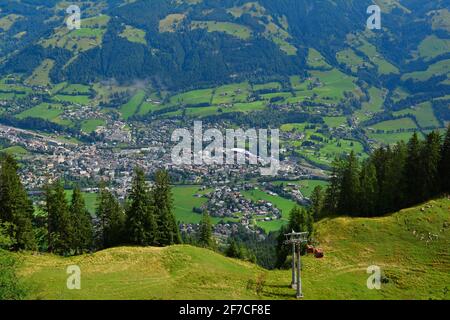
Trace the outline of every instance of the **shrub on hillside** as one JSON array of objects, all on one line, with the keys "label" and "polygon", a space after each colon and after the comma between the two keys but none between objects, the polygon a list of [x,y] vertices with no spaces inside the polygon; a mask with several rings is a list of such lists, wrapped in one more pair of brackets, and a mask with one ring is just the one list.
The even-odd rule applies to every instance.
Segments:
[{"label": "shrub on hillside", "polygon": [[16,257],[11,253],[3,249],[2,248],[11,246],[13,242],[11,240],[4,231],[3,225],[0,225],[0,300],[15,300],[24,299],[26,296],[26,291],[17,276],[18,261]]}]

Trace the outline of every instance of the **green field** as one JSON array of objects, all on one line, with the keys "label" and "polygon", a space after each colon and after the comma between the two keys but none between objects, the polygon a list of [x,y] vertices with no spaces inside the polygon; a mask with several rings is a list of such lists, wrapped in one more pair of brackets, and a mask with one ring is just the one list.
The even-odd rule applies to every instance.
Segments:
[{"label": "green field", "polygon": [[[193,212],[193,207],[199,207],[207,202],[207,198],[197,196],[210,192],[211,190],[205,190],[201,191],[198,186],[174,186],[172,190],[174,202],[174,208],[177,221],[187,223],[199,223],[201,219],[201,214]],[[290,210],[296,205],[293,201],[277,196],[272,196],[261,190],[254,190],[242,192],[243,196],[251,200],[255,201],[263,199],[271,202],[283,212],[283,219],[275,221],[258,221],[258,225],[268,232],[277,230],[287,221]],[[222,218],[212,217],[211,219],[213,223],[218,223]],[[238,221],[234,218],[223,218],[226,221]]]},{"label": "green field", "polygon": [[353,81],[356,80],[355,79],[335,69],[330,70],[332,71],[311,71],[311,75],[319,80],[322,84],[322,86],[313,89],[312,91],[318,95],[322,98],[328,98],[335,102],[344,97],[344,91],[353,91],[357,88]]},{"label": "green field", "polygon": [[371,62],[378,67],[378,73],[382,74],[382,75],[394,73],[396,74],[399,73],[399,69],[395,66],[383,58],[377,51],[376,47],[364,39],[360,38],[356,40],[357,49],[364,53]]},{"label": "green field", "polygon": [[66,86],[62,89],[58,88],[59,87],[54,88],[55,91],[56,89],[59,93],[71,95],[86,95],[90,94],[90,87],[86,85],[78,84],[71,84]]},{"label": "green field", "polygon": [[206,103],[210,103],[212,98],[213,90],[211,89],[204,89],[200,90],[195,90],[184,93],[179,94],[172,97],[171,96],[170,103],[172,105],[190,105]]},{"label": "green field", "polygon": [[212,104],[216,105],[228,103],[246,102],[250,91],[249,83],[245,82],[243,83],[239,83],[221,86],[216,88],[214,91],[214,94]]},{"label": "green field", "polygon": [[442,60],[431,65],[424,71],[420,71],[404,74],[401,79],[404,81],[410,79],[417,81],[424,81],[428,80],[432,77],[446,74],[450,74],[450,59],[446,59],[448,60]]},{"label": "green field", "polygon": [[[315,238],[325,253],[324,259],[315,259],[311,254],[302,258],[302,282],[305,299],[450,299],[449,289],[450,279],[450,199],[442,199],[381,218],[345,218],[326,219],[316,224]],[[290,286],[291,270],[266,270],[249,263],[229,258],[205,249],[182,245],[163,248],[120,247],[82,256],[65,258],[47,254],[36,254],[22,253],[18,254],[23,261],[19,274],[31,289],[30,299],[211,299],[295,299],[295,292]],[[81,290],[70,290],[66,288],[67,277],[66,268],[71,265],[78,265],[81,270]],[[380,267],[383,279],[380,290],[368,290],[367,285],[367,268],[374,265]],[[263,288],[258,295],[251,283],[259,277]],[[430,240],[429,234],[438,235]]]},{"label": "green field", "polygon": [[252,33],[251,29],[243,25],[238,24],[229,22],[205,21],[192,21],[191,26],[192,29],[199,29],[197,28],[205,29],[209,32],[222,32],[245,40],[250,38]]},{"label": "green field", "polygon": [[364,59],[357,55],[352,49],[348,48],[348,49],[343,50],[336,53],[336,58],[339,63],[343,63],[344,64],[352,70],[352,72],[357,72],[359,67],[364,67],[365,63]]},{"label": "green field", "polygon": [[[266,102],[262,101],[254,101],[256,102],[240,103],[236,103],[231,106],[221,107],[216,106],[200,107],[190,108],[186,108],[186,115],[197,117],[203,117],[207,116],[221,113],[238,112],[244,112],[242,113],[259,110],[262,110],[266,108]],[[180,115],[182,110],[178,110],[171,113],[167,113],[167,115]]]},{"label": "green field", "polygon": [[63,112],[62,107],[62,105],[58,104],[57,104],[42,103],[32,108],[26,110],[22,112],[16,116],[17,118],[22,119],[29,117],[40,118],[51,121],[55,122],[59,115]]},{"label": "green field", "polygon": [[0,100],[15,100],[13,99],[18,98],[21,96],[12,92],[0,92]]},{"label": "green field", "polygon": [[281,85],[279,82],[271,82],[267,83],[259,84],[254,84],[253,86],[253,90],[256,91],[268,89],[271,89],[280,90],[282,86]]},{"label": "green field", "polygon": [[432,26],[433,30],[440,30],[438,29],[446,30],[450,33],[450,11],[447,9],[443,9],[441,10],[437,10],[433,16],[432,19]]},{"label": "green field", "polygon": [[311,162],[318,164],[325,165],[329,166],[336,157],[343,155],[350,154],[352,150],[358,157],[365,157],[368,155],[364,151],[364,147],[360,142],[352,140],[334,140],[320,146],[320,148],[318,151],[314,149],[307,148],[303,148],[298,152]]},{"label": "green field", "polygon": [[242,192],[242,195],[246,198],[253,201],[264,200],[270,202],[282,212],[282,218],[278,220],[266,221],[257,221],[257,225],[263,229],[264,229],[266,233],[279,230],[288,220],[290,211],[297,205],[294,201],[283,198],[280,196],[269,195],[267,192],[257,189],[251,190]]},{"label": "green field", "polygon": [[90,99],[90,97],[86,95],[70,95],[58,94],[54,96],[53,100],[57,101],[58,102],[64,102],[69,103],[82,105],[84,106],[89,105]]},{"label": "green field", "polygon": [[208,201],[203,197],[196,197],[195,195],[204,193],[200,191],[199,186],[176,186],[172,188],[174,203],[175,214],[177,221],[188,223],[198,223],[201,219],[201,215],[193,212],[193,207],[199,207]]},{"label": "green field", "polygon": [[148,102],[144,101],[140,106],[139,108],[138,115],[145,115],[149,113],[150,112],[158,110],[165,108],[159,104],[151,103],[153,102]]},{"label": "green field", "polygon": [[[408,141],[413,134],[413,129],[418,129],[416,125],[412,119],[408,118],[402,118],[394,120],[384,121],[371,126],[368,134],[369,138],[377,141],[384,144],[393,144],[401,140]],[[423,136],[420,132],[418,136]]]},{"label": "green field", "polygon": [[84,120],[81,124],[81,130],[84,132],[89,134],[93,132],[100,126],[106,125],[105,124],[105,120],[101,119],[87,119],[89,120]]},{"label": "green field", "polygon": [[159,21],[159,32],[163,33],[164,32],[175,32],[178,27],[178,25],[186,18],[185,14],[180,14],[176,13],[174,14],[170,14],[168,15],[164,18]]},{"label": "green field", "polygon": [[[166,102],[142,101],[142,92],[138,94],[120,109],[126,120],[134,114],[145,115],[152,111],[159,111],[162,118],[179,117],[184,114],[191,117],[202,117],[231,112],[245,112],[263,110],[273,98],[278,98],[273,104],[296,104],[306,100],[331,106],[335,105],[343,99],[346,92],[352,92],[357,96],[362,95],[361,91],[355,83],[356,78],[345,74],[336,69],[328,70],[312,70],[309,77],[302,79],[298,76],[290,76],[291,91],[289,91],[278,82],[273,81],[265,83],[251,84],[247,82],[228,84],[212,88],[200,89],[179,93],[170,96]],[[380,108],[382,103],[381,91],[372,87],[369,92],[374,95],[371,99],[370,104],[367,108]],[[312,51],[311,58],[317,67],[325,68],[324,58]],[[249,100],[252,94],[258,96],[256,101]],[[162,97],[156,97],[155,100],[162,101]],[[313,112],[314,107],[309,107],[309,111]],[[273,92],[266,92],[262,90],[273,90]]]},{"label": "green field", "polygon": [[[365,153],[363,144],[359,141],[346,139],[337,139],[324,134],[320,132],[323,126],[317,125],[313,125],[306,123],[302,123],[300,124],[285,124],[281,126],[281,130],[290,132],[295,131],[303,134],[303,138],[295,141],[282,141],[282,145],[288,145],[292,146],[297,154],[308,161],[321,166],[329,167],[335,158],[344,154],[348,154],[353,150],[357,156],[361,158],[367,157],[367,154]],[[325,123],[332,128],[335,128],[342,125],[347,126],[346,117],[324,117]],[[304,143],[308,143],[312,145],[304,145]],[[322,141],[318,141],[317,139],[322,139]],[[306,128],[309,124],[310,128]]]},{"label": "green field", "polygon": [[75,51],[76,53],[86,51],[95,47],[101,44],[104,35],[106,31],[107,24],[110,18],[105,15],[100,15],[98,16],[81,20],[81,29],[68,30],[66,27],[58,27],[50,37],[41,41],[41,43],[44,47],[48,47],[52,46],[66,49],[71,51]]},{"label": "green field", "polygon": [[369,90],[370,99],[369,102],[367,102],[363,103],[362,110],[364,112],[375,113],[380,112],[383,110],[384,96],[384,92],[381,90],[375,87],[371,87]]},{"label": "green field", "polygon": [[142,44],[147,45],[146,36],[146,32],[143,30],[135,28],[131,26],[127,25],[124,30],[120,35],[122,37],[126,38],[128,41]]},{"label": "green field", "polygon": [[54,61],[50,59],[44,59],[40,65],[35,69],[30,77],[25,80],[25,84],[32,86],[50,86],[51,82],[49,77],[49,73],[53,67],[54,65]]},{"label": "green field", "polygon": [[12,84],[4,82],[8,79],[5,78],[0,80],[0,91],[3,92],[21,93],[22,94],[27,93],[27,94],[32,92],[33,91],[32,88],[30,88],[20,84]]},{"label": "green field", "polygon": [[[184,186],[176,186],[172,187],[172,191],[174,202],[174,213],[177,221],[185,223],[198,223],[201,221],[202,215],[198,213],[193,212],[193,207],[200,207],[207,202],[207,198],[198,196],[201,195],[206,194],[212,191],[211,189],[200,190],[200,186],[190,185]],[[216,224],[223,220],[226,221],[232,221],[237,222],[236,218],[225,218],[211,217],[211,223]]]},{"label": "green field", "polygon": [[2,31],[8,31],[14,23],[22,19],[23,17],[23,16],[16,14],[9,14],[5,16],[4,15],[1,19],[0,17],[0,28],[4,30]]},{"label": "green field", "polygon": [[130,101],[122,106],[121,105],[120,111],[124,120],[126,120],[135,114],[138,111],[139,107],[143,102],[145,98],[146,93],[142,90],[139,90],[131,99]]},{"label": "green field", "polygon": [[293,180],[295,181],[287,180],[283,180],[274,182],[274,184],[278,185],[283,184],[285,188],[291,188],[287,185],[292,184],[294,184],[299,187],[300,190],[304,196],[309,198],[311,195],[313,191],[316,186],[321,186],[325,191],[325,189],[328,184],[328,182],[323,180],[308,180],[304,179],[306,180]]},{"label": "green field", "polygon": [[[406,142],[410,139],[413,134],[413,132],[401,132],[397,133],[372,133],[368,134],[369,138],[375,140],[380,143],[388,145],[394,144],[400,141],[404,141]],[[418,137],[423,138],[422,134],[420,132]]]},{"label": "green field", "polygon": [[[295,91],[296,97],[286,100],[289,102],[298,102],[302,101],[306,98],[320,102],[329,104],[332,103],[338,103],[344,96],[344,92],[354,92],[357,88],[354,82],[355,78],[345,74],[336,69],[333,69],[325,71],[317,71],[319,70],[310,71],[310,77],[304,80],[301,79],[300,76],[291,76],[290,79],[291,88]],[[314,99],[313,95],[317,95]]]},{"label": "green field", "polygon": [[434,112],[432,108],[431,102],[426,102],[416,106],[412,108],[405,109],[394,113],[394,115],[402,115],[411,114],[415,116],[420,127],[424,128],[429,127],[439,127],[440,125],[439,121],[435,118]]},{"label": "green field", "polygon": [[22,156],[28,154],[28,151],[24,148],[20,146],[12,146],[7,148],[1,149],[1,145],[0,148],[0,153],[4,153],[15,156]]},{"label": "green field", "polygon": [[[95,214],[97,203],[97,193],[90,193],[82,192],[82,194],[84,198],[86,206],[86,208],[91,214]],[[73,191],[74,190],[66,190],[66,198],[69,202],[70,203],[72,197]]]},{"label": "green field", "polygon": [[385,132],[386,133],[394,132],[400,130],[416,129],[417,127],[413,120],[409,118],[400,118],[402,119],[390,120],[381,122],[371,126],[374,130],[380,130]]},{"label": "green field", "polygon": [[430,60],[438,56],[450,52],[450,40],[444,39],[439,38],[434,35],[430,35],[423,40],[419,46],[418,49],[419,56],[425,60],[425,61]]},{"label": "green field", "polygon": [[331,68],[331,67],[326,61],[324,57],[316,50],[310,47],[307,59],[307,65],[313,68]]},{"label": "green field", "polygon": [[329,126],[331,128],[336,128],[343,125],[346,126],[348,126],[346,117],[323,117],[325,124]]}]

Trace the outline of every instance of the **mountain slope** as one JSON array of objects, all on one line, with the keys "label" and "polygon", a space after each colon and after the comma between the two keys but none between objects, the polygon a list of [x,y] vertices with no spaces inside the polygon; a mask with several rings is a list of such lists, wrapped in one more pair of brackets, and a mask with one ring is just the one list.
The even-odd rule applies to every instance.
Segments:
[{"label": "mountain slope", "polygon": [[[367,131],[364,143],[390,143],[399,139],[408,139],[411,131],[416,129],[422,132],[445,127],[450,120],[450,15],[445,1],[377,0],[382,10],[382,30],[366,30],[367,7],[374,3],[369,0],[258,0],[203,0],[193,1],[171,0],[104,0],[78,3],[81,10],[81,30],[67,30],[67,3],[59,0],[17,0],[0,3],[0,66],[0,113],[9,119],[0,118],[1,123],[19,125],[27,129],[65,130],[84,139],[80,121],[64,121],[71,107],[86,106],[117,112],[124,121],[150,121],[156,118],[211,118],[204,121],[233,121],[242,118],[242,113],[256,113],[249,118],[263,118],[265,127],[275,109],[313,114],[346,115],[352,123]],[[26,119],[19,124],[13,119],[43,102],[62,104],[61,115],[46,122]],[[414,127],[393,127],[383,122],[405,117],[415,122]],[[145,91],[145,101],[127,110],[128,104],[141,90]],[[220,91],[224,85],[229,87],[225,93]],[[371,128],[380,123],[380,128]]]},{"label": "mountain slope", "polygon": [[[316,238],[326,253],[322,260],[309,256],[303,258],[303,279],[305,299],[449,299],[450,263],[450,199],[444,198],[382,218],[343,218],[327,219],[318,223]],[[175,246],[165,248],[116,248],[81,257],[63,258],[50,255],[22,255],[24,262],[21,274],[34,289],[31,298],[50,299],[274,299],[294,299],[295,292],[289,288],[290,270],[267,271],[252,264],[228,258],[208,250],[189,246]],[[367,275],[366,268],[372,265],[378,265],[383,273],[383,282],[381,290],[368,290],[366,286]],[[66,290],[66,267],[75,264],[81,267],[81,290]],[[258,278],[264,280],[261,295],[257,294],[255,287]]]},{"label": "mountain slope", "polygon": [[[0,30],[6,41],[0,47],[0,53],[3,57],[2,73],[24,73],[29,76],[46,59],[59,59],[62,63],[56,64],[51,72],[53,83],[66,81],[86,83],[114,78],[122,82],[131,82],[137,79],[149,80],[156,86],[177,89],[194,86],[268,77],[284,77],[302,72],[306,67],[308,48],[317,49],[332,66],[350,67],[336,57],[341,50],[351,49],[367,63],[360,66],[361,76],[376,81],[376,75],[387,77],[381,81],[399,81],[395,74],[423,70],[448,56],[448,12],[443,1],[431,1],[426,4],[413,0],[393,1],[379,0],[383,13],[383,31],[366,31],[367,7],[373,3],[368,0],[305,1],[291,0],[278,1],[270,0],[252,1],[232,0],[222,1],[212,0],[192,1],[158,0],[154,1],[140,0],[134,1],[106,0],[96,2],[80,3],[82,18],[80,30],[67,30],[64,2],[35,0],[31,3],[24,1],[0,5]],[[447,78],[445,73],[442,79],[436,79],[435,84]],[[35,55],[36,50],[41,52],[39,56]]]}]

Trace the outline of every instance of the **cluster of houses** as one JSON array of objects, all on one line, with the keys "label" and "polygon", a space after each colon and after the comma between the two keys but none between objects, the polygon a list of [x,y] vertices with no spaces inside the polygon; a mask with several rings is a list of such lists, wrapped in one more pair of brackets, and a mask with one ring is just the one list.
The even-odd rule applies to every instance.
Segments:
[{"label": "cluster of houses", "polygon": [[241,217],[247,221],[255,217],[262,217],[267,220],[278,219],[282,216],[280,210],[271,203],[265,200],[252,201],[242,195],[238,187],[221,186],[217,188],[212,192],[204,196],[209,200],[200,208],[209,212],[212,216],[219,217],[234,217],[239,218]]}]

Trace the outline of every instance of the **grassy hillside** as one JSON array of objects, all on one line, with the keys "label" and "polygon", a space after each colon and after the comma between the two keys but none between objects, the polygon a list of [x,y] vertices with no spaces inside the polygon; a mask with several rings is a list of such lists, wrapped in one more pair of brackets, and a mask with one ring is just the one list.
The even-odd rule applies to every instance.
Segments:
[{"label": "grassy hillside", "polygon": [[[382,218],[345,218],[325,219],[316,225],[316,238],[325,252],[325,258],[319,259],[309,256],[303,258],[303,279],[305,299],[450,299],[450,198],[444,198]],[[33,288],[32,298],[45,299],[259,299],[294,299],[295,291],[289,288],[290,272],[285,270],[267,271],[252,264],[228,258],[208,250],[189,246],[175,246],[164,248],[137,248],[125,247],[111,249],[85,256],[64,258],[48,255],[23,255],[24,265],[20,273]],[[384,278],[381,290],[368,290],[366,284],[368,276],[366,270],[369,265],[378,265],[382,270]],[[66,290],[66,267],[75,263],[81,267],[81,290]],[[253,284],[259,278],[265,280],[262,292],[258,295]]]}]

